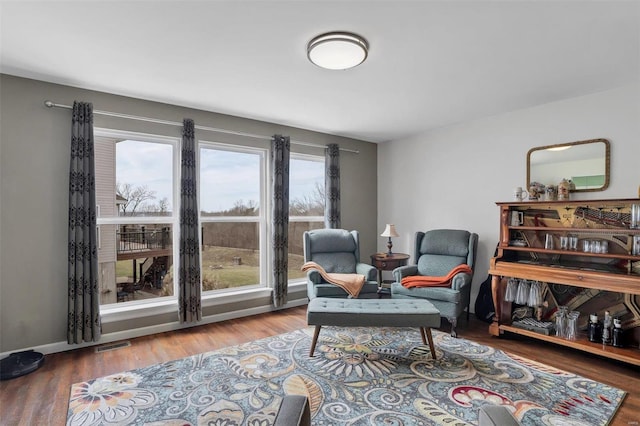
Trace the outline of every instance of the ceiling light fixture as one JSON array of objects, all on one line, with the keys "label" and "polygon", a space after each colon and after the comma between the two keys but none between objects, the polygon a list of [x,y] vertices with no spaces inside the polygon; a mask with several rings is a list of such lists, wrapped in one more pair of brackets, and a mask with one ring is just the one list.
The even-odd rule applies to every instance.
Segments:
[{"label": "ceiling light fixture", "polygon": [[359,35],[347,32],[329,32],[317,36],[308,43],[307,50],[307,56],[311,62],[320,67],[332,70],[343,70],[355,67],[363,62],[367,58],[369,46],[366,40]]}]

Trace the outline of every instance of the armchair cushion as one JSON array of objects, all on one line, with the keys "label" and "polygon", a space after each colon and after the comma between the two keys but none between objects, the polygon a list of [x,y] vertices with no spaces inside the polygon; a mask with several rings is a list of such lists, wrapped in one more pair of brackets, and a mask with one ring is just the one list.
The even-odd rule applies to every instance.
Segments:
[{"label": "armchair cushion", "polygon": [[394,297],[400,296],[404,296],[429,299],[430,301],[436,300],[458,304],[461,300],[462,296],[460,290],[453,290],[449,288],[437,287],[422,287],[406,288],[397,282],[393,282],[392,285],[392,293]]},{"label": "armchair cushion", "polygon": [[471,259],[469,255],[474,250],[470,246],[470,238],[471,234],[467,231],[461,230],[433,230],[425,233],[417,233],[416,238],[416,259],[418,267],[418,275],[437,276],[441,276],[445,275],[455,267],[461,264],[467,263],[472,268],[474,267],[475,253]]},{"label": "armchair cushion", "polygon": [[417,262],[418,270],[416,275],[431,276],[445,276],[452,270],[459,265],[464,264],[466,260],[466,256],[462,257],[462,256],[436,255],[432,254],[422,254]]},{"label": "armchair cushion", "polygon": [[[377,281],[377,269],[371,265],[366,264],[362,263],[356,263],[356,274],[365,275],[365,282],[372,281]],[[315,284],[325,283],[326,282],[318,271],[314,270],[307,271],[307,280]]]},{"label": "armchair cushion", "polygon": [[356,260],[352,252],[334,252],[330,253],[314,253],[312,261],[313,261],[323,266],[323,267],[327,273],[356,273]]},{"label": "armchair cushion", "polygon": [[470,232],[463,230],[438,229],[429,231],[425,233],[419,232],[422,236],[419,250],[421,254],[428,254],[445,255],[459,257],[466,259],[469,253],[469,246]]}]

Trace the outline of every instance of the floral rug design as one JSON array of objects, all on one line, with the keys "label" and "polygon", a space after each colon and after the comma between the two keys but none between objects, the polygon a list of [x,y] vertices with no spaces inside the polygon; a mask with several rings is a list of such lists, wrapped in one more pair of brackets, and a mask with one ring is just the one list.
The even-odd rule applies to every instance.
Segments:
[{"label": "floral rug design", "polygon": [[282,397],[287,394],[300,394],[309,396],[313,425],[460,425],[477,424],[479,407],[484,404],[506,405],[523,425],[608,425],[627,392],[567,372],[434,330],[437,359],[433,361],[428,347],[422,345],[419,330],[409,328],[359,328],[323,327],[314,357],[308,357],[313,329],[308,328],[244,344],[75,384],[71,388],[67,425],[129,424],[148,425],[237,425],[268,426],[272,424]]}]

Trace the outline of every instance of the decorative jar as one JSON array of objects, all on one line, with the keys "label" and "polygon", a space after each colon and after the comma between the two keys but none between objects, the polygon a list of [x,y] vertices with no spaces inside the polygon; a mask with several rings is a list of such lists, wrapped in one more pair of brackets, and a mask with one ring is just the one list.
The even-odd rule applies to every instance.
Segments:
[{"label": "decorative jar", "polygon": [[567,179],[562,179],[562,181],[558,184],[557,195],[557,199],[560,201],[565,201],[570,199],[570,183]]}]

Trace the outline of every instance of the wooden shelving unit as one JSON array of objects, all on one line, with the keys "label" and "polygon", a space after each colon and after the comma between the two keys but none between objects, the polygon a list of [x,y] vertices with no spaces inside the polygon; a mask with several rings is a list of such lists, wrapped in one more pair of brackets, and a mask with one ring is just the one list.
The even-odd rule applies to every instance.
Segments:
[{"label": "wooden shelving unit", "polygon": [[505,331],[529,337],[572,348],[618,360],[624,362],[636,365],[640,365],[640,351],[627,348],[618,348],[608,345],[590,342],[584,333],[580,333],[575,341],[568,340],[551,335],[546,335],[532,331],[508,325],[499,325],[500,331]]},{"label": "wooden shelving unit", "polygon": [[[620,348],[589,342],[586,336],[580,334],[576,340],[569,340],[517,327],[511,325],[512,303],[504,301],[505,282],[509,278],[514,278],[541,281],[545,283],[622,293],[631,301],[629,308],[635,317],[629,323],[635,328],[640,326],[640,257],[631,253],[633,235],[640,235],[640,229],[629,229],[628,217],[632,204],[640,204],[640,199],[617,199],[611,200],[558,201],[540,202],[497,203],[500,209],[500,240],[496,256],[492,258],[489,273],[493,276],[492,291],[496,312],[493,323],[489,327],[490,334],[498,336],[508,332],[614,359],[640,366],[640,349],[637,341],[630,347]],[[606,253],[594,253],[577,250],[544,249],[543,235],[550,233],[556,237],[576,234],[581,239],[608,239],[610,250]],[[516,226],[511,223],[513,212],[523,217],[523,224]],[[527,242],[525,246],[512,244],[518,237]]]}]

